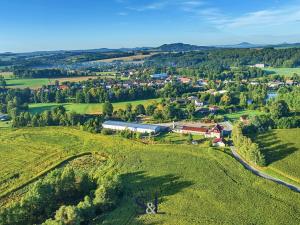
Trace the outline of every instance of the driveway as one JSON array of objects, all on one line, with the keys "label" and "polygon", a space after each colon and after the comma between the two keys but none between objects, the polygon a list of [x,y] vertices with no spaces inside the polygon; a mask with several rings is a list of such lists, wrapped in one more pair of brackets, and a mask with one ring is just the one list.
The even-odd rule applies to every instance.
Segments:
[{"label": "driveway", "polygon": [[231,150],[234,156],[244,167],[252,172],[256,175],[261,177],[272,181],[285,186],[292,190],[300,193],[300,188],[294,185],[288,183],[284,181],[277,178],[271,176],[262,172],[250,165],[235,151],[235,147],[234,146],[230,146]]}]

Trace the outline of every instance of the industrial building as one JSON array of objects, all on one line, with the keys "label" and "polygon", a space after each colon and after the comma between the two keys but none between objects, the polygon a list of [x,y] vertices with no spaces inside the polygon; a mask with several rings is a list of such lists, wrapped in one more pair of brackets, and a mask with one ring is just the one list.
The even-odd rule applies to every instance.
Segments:
[{"label": "industrial building", "polygon": [[166,128],[161,126],[144,124],[132,123],[123,122],[117,121],[107,121],[102,124],[102,126],[103,128],[108,129],[121,131],[124,130],[129,130],[134,132],[143,133],[151,133],[155,134],[165,130]]}]

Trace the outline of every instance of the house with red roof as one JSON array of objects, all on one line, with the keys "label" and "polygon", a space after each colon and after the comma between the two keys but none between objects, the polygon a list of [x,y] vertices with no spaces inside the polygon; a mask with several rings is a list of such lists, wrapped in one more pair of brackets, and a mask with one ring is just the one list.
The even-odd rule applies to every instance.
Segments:
[{"label": "house with red roof", "polygon": [[215,138],[212,143],[213,146],[216,147],[225,147],[226,146],[223,138]]}]

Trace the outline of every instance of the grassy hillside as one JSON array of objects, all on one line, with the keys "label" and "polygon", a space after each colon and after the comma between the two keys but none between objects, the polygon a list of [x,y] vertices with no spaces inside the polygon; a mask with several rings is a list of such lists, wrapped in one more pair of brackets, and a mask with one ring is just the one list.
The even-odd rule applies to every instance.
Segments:
[{"label": "grassy hillside", "polygon": [[277,68],[269,67],[264,69],[265,71],[272,72],[279,75],[290,77],[295,73],[299,75],[300,73],[300,68]]},{"label": "grassy hillside", "polygon": [[[60,104],[58,103],[42,103],[38,104],[30,104],[29,107],[29,111],[32,113],[38,113],[42,112],[46,110],[49,110],[56,107],[60,105],[63,105],[67,110],[68,111],[73,111],[80,114],[98,114],[102,112],[102,103],[96,104],[91,104],[71,103]],[[154,101],[159,101],[159,99],[151,99],[147,100],[130,101],[126,102],[114,103],[113,102],[114,110],[123,109],[125,108],[126,104],[131,103],[133,107],[134,107],[139,104],[144,104],[142,105],[147,106],[149,104]]]},{"label": "grassy hillside", "polygon": [[[178,224],[182,225],[187,224],[284,224],[300,224],[300,195],[284,187],[257,177],[243,168],[229,153],[201,146],[162,144],[148,145],[132,141],[125,140],[115,136],[108,136],[96,135],[69,128],[61,128],[49,127],[47,128],[29,128],[17,130],[8,129],[0,130],[0,148],[1,154],[0,165],[5,165],[6,173],[12,174],[17,170],[22,171],[24,177],[30,177],[46,167],[38,162],[57,161],[52,155],[56,152],[62,155],[68,155],[76,152],[91,151],[104,152],[114,158],[119,164],[119,170],[122,175],[123,191],[123,198],[114,211],[100,218],[94,224]],[[159,215],[137,215],[134,198],[143,195],[151,195],[158,191],[159,201]],[[3,177],[3,170],[0,170],[1,177]],[[26,170],[27,166],[32,170]]]},{"label": "grassy hillside", "polygon": [[273,130],[264,134],[258,136],[257,142],[263,146],[265,151],[267,155],[268,162],[268,166],[265,171],[275,175],[288,177],[290,179],[300,184],[300,138],[299,140],[300,132],[300,128],[296,129],[287,129]]}]

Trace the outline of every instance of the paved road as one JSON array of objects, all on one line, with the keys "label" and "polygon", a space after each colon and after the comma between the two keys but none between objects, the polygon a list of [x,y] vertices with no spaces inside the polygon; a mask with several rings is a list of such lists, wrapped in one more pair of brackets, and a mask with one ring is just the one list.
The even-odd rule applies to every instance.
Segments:
[{"label": "paved road", "polygon": [[235,151],[235,147],[231,146],[233,147],[230,147],[233,154],[236,159],[246,168],[252,172],[256,175],[269,180],[273,181],[277,183],[285,186],[292,190],[300,193],[300,188],[291,184],[288,183],[284,181],[266,174],[258,170],[250,165],[245,161],[243,160],[239,154]]}]

